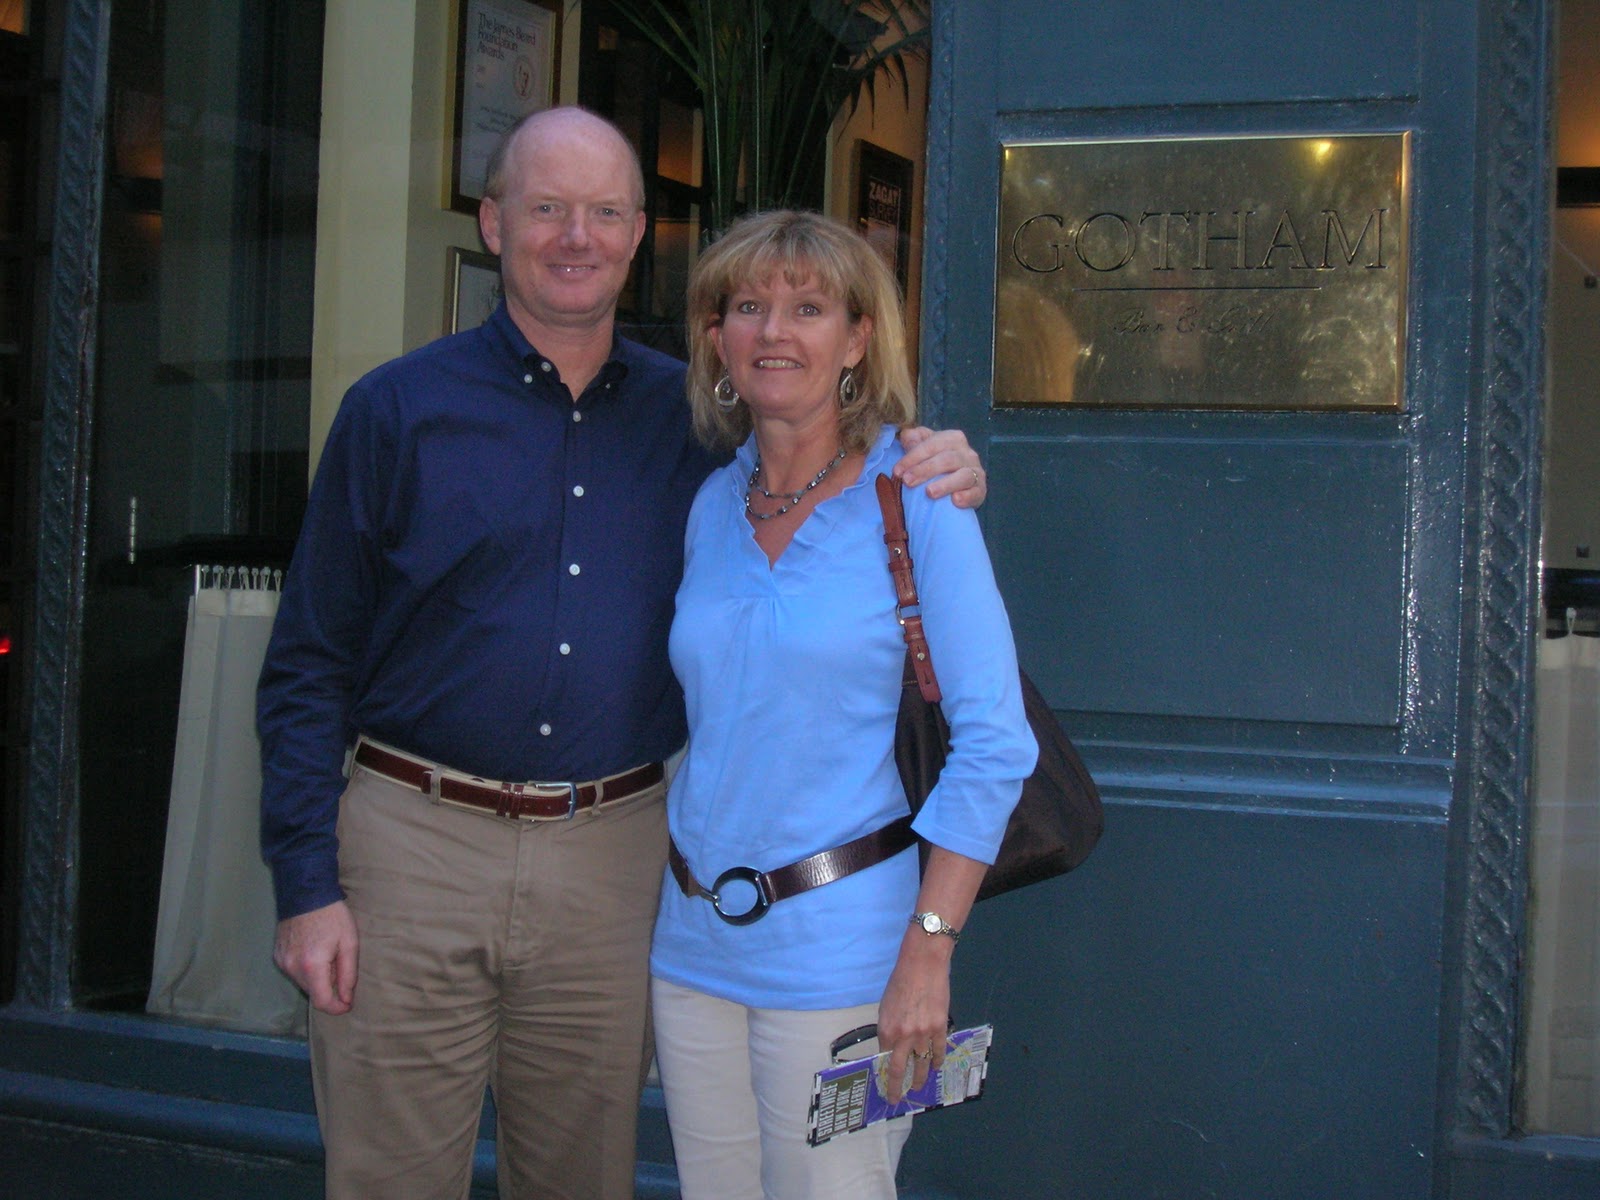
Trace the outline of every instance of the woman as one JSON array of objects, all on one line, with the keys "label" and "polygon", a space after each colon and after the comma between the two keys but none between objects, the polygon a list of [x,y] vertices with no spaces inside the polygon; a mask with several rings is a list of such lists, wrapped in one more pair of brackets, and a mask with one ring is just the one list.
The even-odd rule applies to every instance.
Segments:
[{"label": "woman", "polygon": [[[775,212],[744,219],[702,256],[689,283],[690,393],[698,433],[712,446],[738,446],[735,460],[703,485],[692,509],[671,644],[672,662],[687,695],[691,740],[668,801],[674,849],[651,955],[657,1051],[685,1199],[890,1197],[910,1120],[884,1122],[813,1148],[805,1140],[812,1078],[842,1032],[876,1020],[892,1079],[920,1083],[944,1056],[951,958],[975,893],[1036,755],[1022,709],[1012,638],[974,515],[910,490],[905,495],[913,561],[954,749],[914,828],[933,848],[922,880],[891,747],[904,658],[874,481],[900,457],[894,427],[911,422],[915,408],[896,284],[870,245],[843,225],[813,213]],[[850,845],[853,864],[832,858],[784,873],[812,855]],[[757,897],[755,873],[774,872],[779,899]]]}]

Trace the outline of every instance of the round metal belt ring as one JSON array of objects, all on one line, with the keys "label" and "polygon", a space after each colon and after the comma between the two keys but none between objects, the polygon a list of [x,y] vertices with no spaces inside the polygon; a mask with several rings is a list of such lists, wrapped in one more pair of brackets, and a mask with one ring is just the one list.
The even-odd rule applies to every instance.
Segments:
[{"label": "round metal belt ring", "polygon": [[[763,917],[771,906],[771,902],[762,883],[761,873],[749,866],[734,866],[723,872],[716,880],[709,896],[710,901],[719,918],[732,925],[739,926],[751,924]],[[755,902],[749,910],[741,913],[730,914],[722,908],[721,893],[726,884],[738,880],[746,881],[755,889],[756,897]]]}]

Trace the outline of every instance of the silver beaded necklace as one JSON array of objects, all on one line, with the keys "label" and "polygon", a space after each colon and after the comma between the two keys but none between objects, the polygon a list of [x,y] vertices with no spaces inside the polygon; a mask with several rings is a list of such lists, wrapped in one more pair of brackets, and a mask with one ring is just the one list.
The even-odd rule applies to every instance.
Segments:
[{"label": "silver beaded necklace", "polygon": [[[836,456],[821,468],[814,478],[801,489],[791,494],[783,493],[776,495],[770,492],[761,484],[762,464],[758,455],[751,475],[745,499],[745,513],[758,521],[765,521],[785,514],[807,494],[821,483],[835,466],[839,465],[846,456],[846,449],[841,447]],[[757,491],[768,500],[784,499],[784,503],[771,512],[756,512],[752,506],[752,497]]]}]

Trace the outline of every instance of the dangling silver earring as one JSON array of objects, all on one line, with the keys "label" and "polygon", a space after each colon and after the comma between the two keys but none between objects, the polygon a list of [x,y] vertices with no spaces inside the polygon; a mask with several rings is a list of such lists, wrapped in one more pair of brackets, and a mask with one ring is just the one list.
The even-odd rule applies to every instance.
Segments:
[{"label": "dangling silver earring", "polygon": [[731,410],[738,404],[740,397],[733,387],[729,375],[725,373],[717,382],[713,391],[713,397],[717,405],[725,411]]},{"label": "dangling silver earring", "polygon": [[852,403],[856,396],[857,387],[853,369],[846,367],[842,375],[838,387],[838,391],[841,407],[847,407]]}]

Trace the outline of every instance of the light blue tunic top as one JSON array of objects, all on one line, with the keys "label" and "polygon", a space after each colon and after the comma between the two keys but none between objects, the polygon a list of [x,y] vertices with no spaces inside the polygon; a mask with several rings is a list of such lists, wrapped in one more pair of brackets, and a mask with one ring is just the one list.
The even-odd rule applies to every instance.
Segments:
[{"label": "light blue tunic top", "polygon": [[[894,429],[886,427],[869,452],[859,480],[814,508],[771,568],[744,513],[745,495],[756,452],[752,439],[702,486],[693,504],[670,644],[671,661],[687,695],[689,746],[668,798],[671,833],[697,879],[708,888],[730,866],[775,869],[880,828],[908,812],[891,750],[906,648],[898,625],[874,480],[901,457]],[[904,490],[912,556],[926,630],[952,736],[952,752],[914,827],[924,840],[990,863],[1037,751],[1024,715],[1012,636],[975,515],[944,500],[930,501],[919,487]],[[764,918],[741,928],[722,922],[706,899],[685,897],[668,872],[652,951],[652,971],[671,982],[753,1007],[824,1010],[880,1000],[919,890],[918,857],[914,848],[866,870],[774,905]],[[748,908],[749,887],[724,900],[731,912]]]}]

